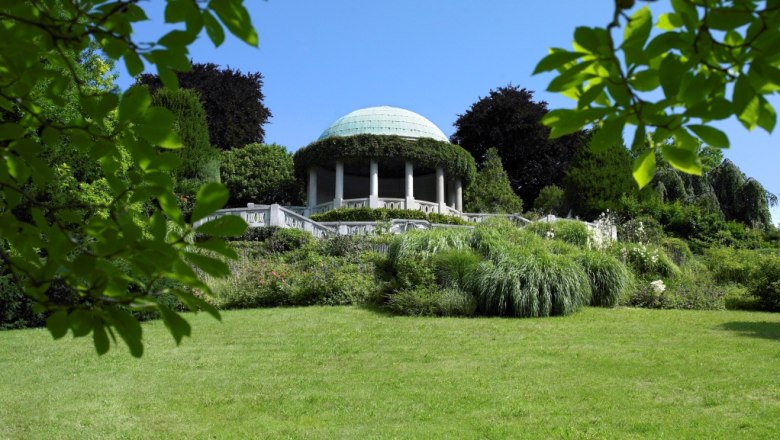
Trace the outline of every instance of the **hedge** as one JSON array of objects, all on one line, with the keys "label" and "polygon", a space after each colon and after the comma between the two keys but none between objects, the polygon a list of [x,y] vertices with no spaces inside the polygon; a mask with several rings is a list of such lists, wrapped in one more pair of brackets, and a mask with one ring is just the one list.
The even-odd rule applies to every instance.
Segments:
[{"label": "hedge", "polygon": [[395,219],[404,219],[425,220],[432,223],[441,224],[468,225],[467,222],[457,217],[436,213],[425,213],[421,211],[413,210],[379,208],[375,209],[367,208],[341,208],[323,213],[310,215],[310,219],[318,222],[379,221],[387,221]]},{"label": "hedge", "polygon": [[470,153],[461,147],[447,142],[426,138],[411,140],[396,136],[362,134],[348,137],[333,137],[314,142],[296,152],[294,158],[296,174],[302,178],[306,178],[309,167],[328,164],[338,159],[347,164],[363,163],[372,159],[378,160],[389,159],[408,161],[413,163],[417,167],[431,168],[442,167],[448,176],[461,176],[464,186],[468,186],[476,177],[476,164]]}]

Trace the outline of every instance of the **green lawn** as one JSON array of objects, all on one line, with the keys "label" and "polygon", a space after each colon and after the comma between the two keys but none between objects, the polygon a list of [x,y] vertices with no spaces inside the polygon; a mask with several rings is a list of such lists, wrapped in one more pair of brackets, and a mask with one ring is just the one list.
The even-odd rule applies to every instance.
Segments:
[{"label": "green lawn", "polygon": [[160,321],[143,325],[147,351],[142,359],[132,359],[123,347],[99,358],[87,339],[53,341],[45,330],[0,331],[0,438],[410,438],[551,438],[778,438],[780,418],[780,314],[641,310],[637,309],[587,309],[568,317],[537,319],[456,319],[396,317],[361,309],[312,307],[224,312],[222,324],[203,314],[189,317],[195,335],[177,348]]}]

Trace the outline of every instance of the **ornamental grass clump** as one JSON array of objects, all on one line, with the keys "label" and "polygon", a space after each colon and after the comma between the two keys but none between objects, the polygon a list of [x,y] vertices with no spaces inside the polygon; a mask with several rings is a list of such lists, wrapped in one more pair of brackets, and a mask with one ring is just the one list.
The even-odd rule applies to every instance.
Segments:
[{"label": "ornamental grass clump", "polygon": [[559,240],[583,248],[588,246],[592,237],[591,233],[583,222],[572,220],[557,220],[553,222],[534,222],[525,227],[525,229],[538,235],[543,238]]},{"label": "ornamental grass clump", "polygon": [[509,249],[504,258],[493,259],[481,263],[473,278],[472,288],[475,294],[478,313],[486,315],[526,317],[539,317],[570,314],[589,303],[591,294],[589,281],[582,268],[570,258],[553,254],[539,249],[530,250]]},{"label": "ornamental grass clump", "polygon": [[589,305],[603,307],[614,307],[624,295],[628,294],[633,284],[633,276],[626,266],[614,257],[605,253],[593,251],[584,251],[575,257],[575,260],[584,271],[589,281],[592,294]]},{"label": "ornamental grass clump", "polygon": [[464,249],[470,246],[472,232],[468,229],[431,229],[427,230],[419,230],[409,231],[400,235],[390,244],[389,251],[389,258],[395,263],[403,259],[417,258],[421,257],[425,258],[442,251],[452,249]]}]

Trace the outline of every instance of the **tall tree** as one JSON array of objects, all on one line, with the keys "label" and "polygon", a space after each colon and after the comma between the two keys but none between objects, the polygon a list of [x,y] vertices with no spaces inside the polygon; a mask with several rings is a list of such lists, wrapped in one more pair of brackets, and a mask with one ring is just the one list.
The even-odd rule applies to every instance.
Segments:
[{"label": "tall tree", "polygon": [[495,148],[490,148],[485,153],[484,162],[478,172],[475,180],[466,190],[464,196],[465,209],[469,212],[488,213],[522,213],[523,201],[513,191],[507,174],[502,165],[501,160]]},{"label": "tall tree", "polygon": [[751,225],[767,226],[772,223],[769,207],[777,203],[776,196],[767,192],[759,182],[746,176],[732,161],[727,159],[709,173],[709,179],[726,220],[736,220]]},{"label": "tall tree", "polygon": [[[265,135],[263,126],[272,115],[270,111],[263,103],[264,97],[262,92],[263,76],[260,72],[246,73],[229,68],[221,68],[214,63],[192,64],[192,71],[176,73],[181,87],[196,90],[200,95],[207,117],[209,135],[212,145],[224,150],[241,147],[251,143],[262,143]],[[163,84],[159,76],[151,73],[138,76],[137,83],[147,85],[153,90],[160,88]]]},{"label": "tall tree", "polygon": [[547,112],[547,103],[533,101],[533,92],[510,84],[491,91],[487,97],[481,98],[463,114],[459,116],[455,123],[456,131],[451,138],[451,142],[459,145],[471,152],[478,164],[484,163],[486,151],[490,148],[496,148],[507,173],[513,189],[523,200],[525,206],[531,206],[542,188],[549,185],[562,185],[562,178],[574,153],[583,145],[584,133],[577,133],[554,140],[549,140],[550,130],[539,122]]},{"label": "tall tree", "polygon": [[615,144],[605,150],[595,151],[589,147],[579,149],[572,160],[572,164],[566,172],[564,179],[564,185],[566,196],[566,205],[578,215],[592,220],[608,209],[615,211],[622,196],[636,196],[637,190],[630,173],[631,156],[627,149],[621,144]]}]

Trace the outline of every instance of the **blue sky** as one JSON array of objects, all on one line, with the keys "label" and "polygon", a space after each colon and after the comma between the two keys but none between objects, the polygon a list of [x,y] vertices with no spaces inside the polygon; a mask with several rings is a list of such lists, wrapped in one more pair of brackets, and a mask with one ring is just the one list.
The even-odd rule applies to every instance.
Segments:
[{"label": "blue sky", "polygon": [[[282,144],[292,152],[316,139],[329,124],[352,110],[377,105],[393,105],[420,113],[436,124],[449,136],[454,132],[453,123],[470,105],[493,89],[510,83],[535,91],[535,99],[547,102],[551,108],[573,106],[571,99],[545,91],[551,75],[531,76],[531,72],[550,46],[570,48],[574,27],[583,25],[603,26],[610,21],[613,0],[554,0],[542,1],[493,0],[485,1],[445,0],[307,0],[246,0],[247,5],[260,37],[260,48],[252,48],[231,37],[217,50],[204,35],[190,49],[194,62],[211,62],[248,72],[259,71],[264,75],[265,103],[274,115],[266,128],[266,142]],[[724,151],[746,174],[759,180],[770,191],[780,194],[780,174],[775,170],[780,161],[780,147],[777,134],[769,135],[760,130],[748,132],[736,121],[719,125],[731,138],[732,148]],[[142,4],[153,21],[138,28],[138,41],[152,41],[166,31],[162,24],[162,0],[152,0]],[[667,10],[669,1],[651,3],[654,16]],[[133,82],[119,65],[119,86],[126,87]],[[773,219],[780,222],[780,208],[774,208]],[[771,101],[780,112],[780,98]]]}]

